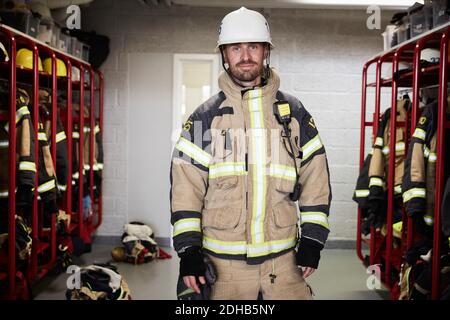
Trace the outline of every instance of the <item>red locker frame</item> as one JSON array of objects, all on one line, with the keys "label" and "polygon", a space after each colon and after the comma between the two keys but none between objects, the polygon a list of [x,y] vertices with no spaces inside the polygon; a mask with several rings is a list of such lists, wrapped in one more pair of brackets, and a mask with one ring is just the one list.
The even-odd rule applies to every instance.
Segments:
[{"label": "red locker frame", "polygon": [[[84,147],[84,123],[88,120],[91,133],[95,133],[95,121],[98,121],[101,134],[103,130],[104,75],[98,70],[93,70],[89,64],[77,58],[55,49],[10,27],[0,24],[0,39],[8,48],[9,62],[0,62],[0,69],[3,77],[9,79],[10,85],[9,104],[9,111],[7,116],[0,115],[0,119],[15,123],[16,103],[16,92],[18,76],[30,80],[33,88],[33,106],[38,106],[38,91],[40,81],[51,81],[52,97],[52,121],[51,149],[53,163],[56,168],[56,142],[57,104],[57,88],[64,88],[67,93],[67,113],[62,120],[67,137],[68,159],[68,179],[66,183],[67,188],[65,194],[63,210],[73,218],[68,232],[78,236],[86,242],[90,244],[92,234],[101,225],[103,212],[102,195],[94,202],[94,135],[90,133],[89,186],[93,209],[96,208],[96,220],[83,221],[83,183],[79,187],[78,212],[72,212],[72,135],[74,123],[79,123],[79,132],[80,138],[79,149],[80,159],[83,159]],[[25,274],[16,270],[15,241],[9,241],[8,254],[8,266],[6,272],[0,272],[0,286],[7,286],[7,294],[3,298],[8,299],[29,298],[27,288],[46,275],[52,268],[56,260],[56,216],[52,214],[52,223],[50,233],[39,229],[39,211],[37,197],[37,186],[36,184],[31,223],[33,244],[31,256]],[[10,180],[9,185],[9,204],[8,231],[10,240],[15,238],[15,219],[16,161],[16,126],[10,126],[9,145],[9,163]],[[19,69],[16,64],[16,52],[18,46],[26,47],[33,52],[33,70]],[[41,72],[37,69],[39,54],[44,54],[52,59],[52,75]],[[32,111],[32,117],[34,125],[36,164],[38,166],[38,108],[34,107]],[[74,89],[79,90],[80,104],[78,115],[72,116],[72,101]],[[67,77],[59,77],[56,73],[56,58],[61,59],[66,64],[67,72]],[[84,116],[84,102],[85,90],[89,91],[90,97],[89,116]],[[49,258],[45,265],[38,266],[38,255],[46,252]],[[80,70],[80,81],[72,81],[72,65]],[[83,177],[84,161],[79,161],[78,175]],[[98,91],[98,117],[95,113],[95,95]],[[84,83],[85,72],[89,74],[89,83]],[[36,182],[39,177],[36,172]],[[98,80],[96,85],[95,74]]]},{"label": "red locker frame", "polygon": [[[404,144],[408,147],[411,136],[415,129],[419,114],[419,92],[420,88],[432,85],[438,85],[438,109],[436,180],[436,187],[435,204],[442,204],[444,170],[445,130],[450,128],[450,122],[446,122],[445,111],[447,95],[448,65],[448,46],[450,26],[446,24],[399,45],[368,60],[363,67],[362,78],[360,149],[359,167],[361,171],[365,157],[365,136],[367,128],[372,128],[372,144],[377,132],[380,119],[380,101],[381,87],[391,87],[391,114],[396,114],[398,87],[405,87],[412,88],[412,106],[409,119],[404,123],[396,121],[396,117],[390,117],[390,137],[389,146],[390,150],[395,150],[396,129],[401,128],[405,131],[407,139]],[[395,157],[389,157],[387,189],[388,200],[386,236],[383,236],[372,227],[370,234],[370,239],[362,239],[361,232],[361,210],[358,208],[357,231],[357,244],[356,249],[358,257],[367,264],[372,265],[384,262],[386,266],[381,278],[382,282],[391,290],[391,299],[398,299],[398,291],[390,276],[393,268],[400,272],[403,254],[412,246],[417,236],[414,231],[413,220],[403,212],[403,224],[401,244],[399,248],[393,248],[393,232],[392,227],[394,207],[394,179]],[[439,283],[441,232],[441,205],[435,205],[432,268],[432,299],[439,299]],[[420,52],[426,48],[436,48],[440,50],[440,61],[439,65],[420,68]],[[367,91],[368,87],[375,88],[375,110],[371,121],[367,121]],[[397,80],[394,75],[398,70],[400,61],[413,62],[413,70],[400,76]],[[392,77],[388,79],[381,79],[382,66],[386,63],[392,63]],[[375,82],[367,83],[368,70],[374,64],[376,68]],[[369,261],[363,256],[362,247],[363,242],[369,247]]]}]

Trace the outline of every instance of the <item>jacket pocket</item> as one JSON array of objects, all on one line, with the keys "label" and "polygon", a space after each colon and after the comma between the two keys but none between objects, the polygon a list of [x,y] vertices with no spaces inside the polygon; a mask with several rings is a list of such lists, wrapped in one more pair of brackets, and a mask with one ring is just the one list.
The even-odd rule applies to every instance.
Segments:
[{"label": "jacket pocket", "polygon": [[284,201],[274,206],[272,211],[275,225],[280,228],[284,228],[291,227],[297,224],[298,220],[297,209],[295,203],[290,201]]},{"label": "jacket pocket", "polygon": [[295,168],[295,165],[299,166],[301,159],[296,157],[294,164],[294,160],[289,153],[293,154],[295,156],[299,155],[300,151],[295,142],[291,139],[293,150],[291,150],[287,139],[280,136],[278,140],[272,142],[273,155],[269,170],[270,171],[270,175],[274,181],[275,189],[283,193],[289,193],[293,192],[297,179]]},{"label": "jacket pocket", "polygon": [[227,207],[225,208],[209,209],[205,209],[203,213],[202,222],[202,226],[220,230],[233,229],[238,226],[242,211],[241,208],[231,208]]}]

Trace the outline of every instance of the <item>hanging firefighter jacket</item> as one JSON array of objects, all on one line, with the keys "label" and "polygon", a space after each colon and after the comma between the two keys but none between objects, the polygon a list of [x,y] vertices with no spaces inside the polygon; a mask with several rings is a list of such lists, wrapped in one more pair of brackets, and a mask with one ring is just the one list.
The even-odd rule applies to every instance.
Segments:
[{"label": "hanging firefighter jacket", "polygon": [[[327,239],[329,231],[328,217],[331,198],[331,191],[326,153],[313,119],[297,98],[279,91],[279,77],[272,68],[269,77],[263,81],[263,86],[244,90],[234,83],[227,73],[223,72],[219,78],[220,93],[210,98],[193,113],[185,124],[180,138],[173,152],[171,167],[171,222],[174,226],[173,237],[175,250],[180,254],[189,247],[202,247],[203,251],[220,258],[244,260],[249,264],[258,264],[294,249],[298,242],[298,218],[296,200],[300,208],[301,226],[300,246],[317,258]],[[283,129],[274,114],[274,102],[282,102],[292,119],[290,123],[290,136],[283,135]],[[293,200],[291,196],[298,181],[302,188],[299,197]],[[286,149],[286,139],[291,139],[293,148]]]},{"label": "hanging firefighter jacket", "polygon": [[405,161],[405,172],[402,184],[404,206],[408,215],[418,219],[419,226],[423,226],[422,231],[430,237],[433,231],[434,219],[436,169],[435,165],[437,157],[436,151],[437,145],[436,133],[437,127],[437,121],[438,103],[435,101],[426,106],[419,120],[408,150],[408,155]]},{"label": "hanging firefighter jacket", "polygon": [[[364,164],[357,181],[356,188],[354,192],[353,199],[362,210],[362,216],[364,219],[362,231],[364,235],[370,233],[370,226],[377,228],[381,228],[386,219],[387,205],[387,184],[390,150],[389,151],[391,109],[389,108],[384,113],[379,124],[378,132],[372,149],[366,158]],[[396,131],[394,194],[394,222],[401,221],[401,180],[403,173],[403,161],[405,149],[404,134],[403,129],[399,128]],[[410,100],[405,98],[397,101],[397,122],[406,121],[407,117],[407,111],[410,105]]]},{"label": "hanging firefighter jacket", "polygon": [[124,278],[118,273],[117,268],[109,264],[96,264],[85,267],[83,267],[75,274],[79,275],[80,282],[81,282],[79,287],[75,287],[66,291],[66,296],[67,300],[127,300],[131,299],[129,287]]},{"label": "hanging firefighter jacket", "polygon": [[[68,171],[68,162],[67,145],[66,134],[62,125],[61,119],[58,111],[57,113],[56,136],[56,168],[57,186],[60,192],[65,192],[67,187]],[[42,110],[42,114],[46,117],[43,119],[44,123],[44,129],[47,136],[49,145],[51,144],[51,131],[52,127],[51,122],[51,109],[52,100],[51,102],[51,96],[48,91],[40,89],[39,92],[39,99],[40,107]]]},{"label": "hanging firefighter jacket", "polygon": [[[17,189],[16,198],[16,204],[18,208],[25,207],[31,207],[33,199],[33,190],[36,184],[35,146],[34,127],[31,120],[30,111],[28,107],[29,101],[28,95],[23,89],[17,88],[16,111],[16,152],[17,156],[16,177],[16,185]],[[2,164],[0,167],[0,199],[8,199],[9,177],[9,125],[8,121],[0,121],[0,161]],[[9,105],[9,90],[4,84],[0,84],[0,112],[8,113]],[[7,208],[7,204],[1,206],[0,212]]]}]

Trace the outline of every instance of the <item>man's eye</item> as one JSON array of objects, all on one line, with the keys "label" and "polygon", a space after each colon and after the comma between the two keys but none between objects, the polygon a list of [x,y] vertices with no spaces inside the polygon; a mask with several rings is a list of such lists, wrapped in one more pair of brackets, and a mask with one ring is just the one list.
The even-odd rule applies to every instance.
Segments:
[{"label": "man's eye", "polygon": [[235,52],[241,51],[240,50],[240,48],[238,47],[234,47],[231,49]]}]

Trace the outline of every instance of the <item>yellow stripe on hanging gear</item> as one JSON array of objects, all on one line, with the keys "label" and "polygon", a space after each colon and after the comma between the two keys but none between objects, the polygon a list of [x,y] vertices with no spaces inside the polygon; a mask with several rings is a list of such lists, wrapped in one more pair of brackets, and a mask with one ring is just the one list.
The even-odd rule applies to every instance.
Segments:
[{"label": "yellow stripe on hanging gear", "polygon": [[430,150],[425,144],[423,147],[424,156],[425,158],[429,158],[430,154]]},{"label": "yellow stripe on hanging gear", "polygon": [[414,131],[413,137],[415,137],[422,140],[425,140],[426,136],[426,132],[422,129],[420,128],[416,128],[415,133]]},{"label": "yellow stripe on hanging gear", "polygon": [[103,163],[97,163],[97,166],[99,170],[103,170]]},{"label": "yellow stripe on hanging gear", "polygon": [[94,134],[96,134],[100,132],[100,128],[99,125],[96,125],[94,129]]},{"label": "yellow stripe on hanging gear", "polygon": [[431,153],[431,151],[428,159],[428,162],[433,163],[435,163],[437,160],[437,154],[435,153]]},{"label": "yellow stripe on hanging gear", "polygon": [[29,171],[36,172],[36,164],[34,162],[22,161],[20,162],[19,163],[19,170],[24,171]]},{"label": "yellow stripe on hanging gear", "polygon": [[355,196],[358,198],[364,198],[369,196],[370,191],[367,189],[358,189],[360,190],[355,190]]},{"label": "yellow stripe on hanging gear", "polygon": [[173,234],[174,237],[182,233],[189,232],[201,232],[201,222],[200,218],[188,218],[186,219],[181,219],[177,221],[174,225]]},{"label": "yellow stripe on hanging gear", "polygon": [[61,191],[65,192],[67,188],[67,185],[64,185],[58,184],[58,189]]},{"label": "yellow stripe on hanging gear", "polygon": [[[405,150],[405,143],[403,142],[399,142],[397,143],[396,144],[396,154],[402,154]],[[385,146],[382,150],[382,152],[384,155],[388,155],[390,153],[390,149],[389,146]]]},{"label": "yellow stripe on hanging gear", "polygon": [[244,241],[222,241],[210,238],[203,236],[203,247],[209,250],[218,254],[230,254],[234,255],[241,254],[247,254],[247,243]]},{"label": "yellow stripe on hanging gear", "polygon": [[204,151],[199,147],[190,141],[184,138],[185,137],[180,137],[179,141],[178,142],[175,147],[177,149],[185,154],[197,162],[208,168],[210,164],[212,157],[210,154]]},{"label": "yellow stripe on hanging gear", "polygon": [[[18,124],[23,117],[25,115],[30,114],[29,110],[27,106],[23,106],[25,107],[22,107],[18,110],[16,112],[16,125]],[[9,132],[9,122],[5,124],[4,129],[8,132]]]},{"label": "yellow stripe on hanging gear", "polygon": [[56,187],[54,178],[51,180],[39,186],[38,187],[38,193],[43,193],[53,189]]},{"label": "yellow stripe on hanging gear", "polygon": [[392,227],[393,227],[394,235],[395,236],[398,238],[401,238],[402,230],[402,228],[403,224],[401,220],[400,222],[394,223]]},{"label": "yellow stripe on hanging gear", "polygon": [[320,138],[319,135],[316,135],[316,136],[303,146],[302,151],[303,151],[303,155],[302,162],[307,160],[312,154],[318,150],[323,146]]},{"label": "yellow stripe on hanging gear", "polygon": [[427,224],[425,225],[432,226],[434,225],[434,217],[430,215],[424,215],[423,220],[424,218],[424,222]]},{"label": "yellow stripe on hanging gear", "polygon": [[379,137],[377,137],[374,144],[376,146],[383,147],[384,143],[383,138]]},{"label": "yellow stripe on hanging gear", "polygon": [[9,194],[9,191],[7,190],[2,190],[4,191],[0,191],[0,198],[7,198]]},{"label": "yellow stripe on hanging gear", "polygon": [[398,185],[394,187],[394,194],[400,194],[402,193],[402,189],[401,185]]},{"label": "yellow stripe on hanging gear", "polygon": [[56,136],[56,143],[58,143],[66,139],[67,137],[64,131],[59,132]]},{"label": "yellow stripe on hanging gear", "polygon": [[73,174],[72,177],[74,179],[79,179],[79,172],[77,172]]},{"label": "yellow stripe on hanging gear", "polygon": [[9,141],[7,140],[3,140],[1,141],[0,142],[0,149],[8,148],[9,146]]},{"label": "yellow stripe on hanging gear", "polygon": [[80,137],[80,136],[79,132],[74,132],[76,131],[72,132],[72,137],[75,139],[79,139]]},{"label": "yellow stripe on hanging gear", "polygon": [[412,199],[413,198],[425,198],[426,196],[426,189],[424,188],[415,188],[407,190],[403,194],[403,202],[406,202]]},{"label": "yellow stripe on hanging gear", "polygon": [[372,177],[371,179],[370,177],[369,188],[373,186],[375,186],[384,187],[385,183],[384,182],[381,178],[376,177]]},{"label": "yellow stripe on hanging gear", "polygon": [[279,104],[277,105],[278,107],[279,114],[281,117],[288,116],[291,114],[290,107],[288,103],[284,103],[286,104]]},{"label": "yellow stripe on hanging gear", "polygon": [[235,176],[246,175],[247,173],[245,169],[245,163],[243,162],[225,162],[221,163],[218,163],[210,166],[209,171],[209,179],[212,179],[220,177],[229,176]]},{"label": "yellow stripe on hanging gear", "polygon": [[47,136],[45,132],[38,132],[38,140],[41,141],[47,141]]},{"label": "yellow stripe on hanging gear", "polygon": [[249,244],[247,251],[247,256],[251,258],[254,257],[258,257],[276,253],[292,248],[297,244],[297,238],[293,237],[293,238],[277,240],[269,241],[261,243],[255,244]]},{"label": "yellow stripe on hanging gear", "polygon": [[273,177],[287,180],[292,181],[296,181],[296,174],[295,169],[294,167],[277,164],[271,164],[269,170],[269,175]]},{"label": "yellow stripe on hanging gear", "polygon": [[310,211],[312,212],[302,212],[300,213],[301,219],[301,224],[308,223],[314,223],[322,226],[329,230],[330,229],[328,221],[328,216],[324,213],[320,212],[316,212]]}]

